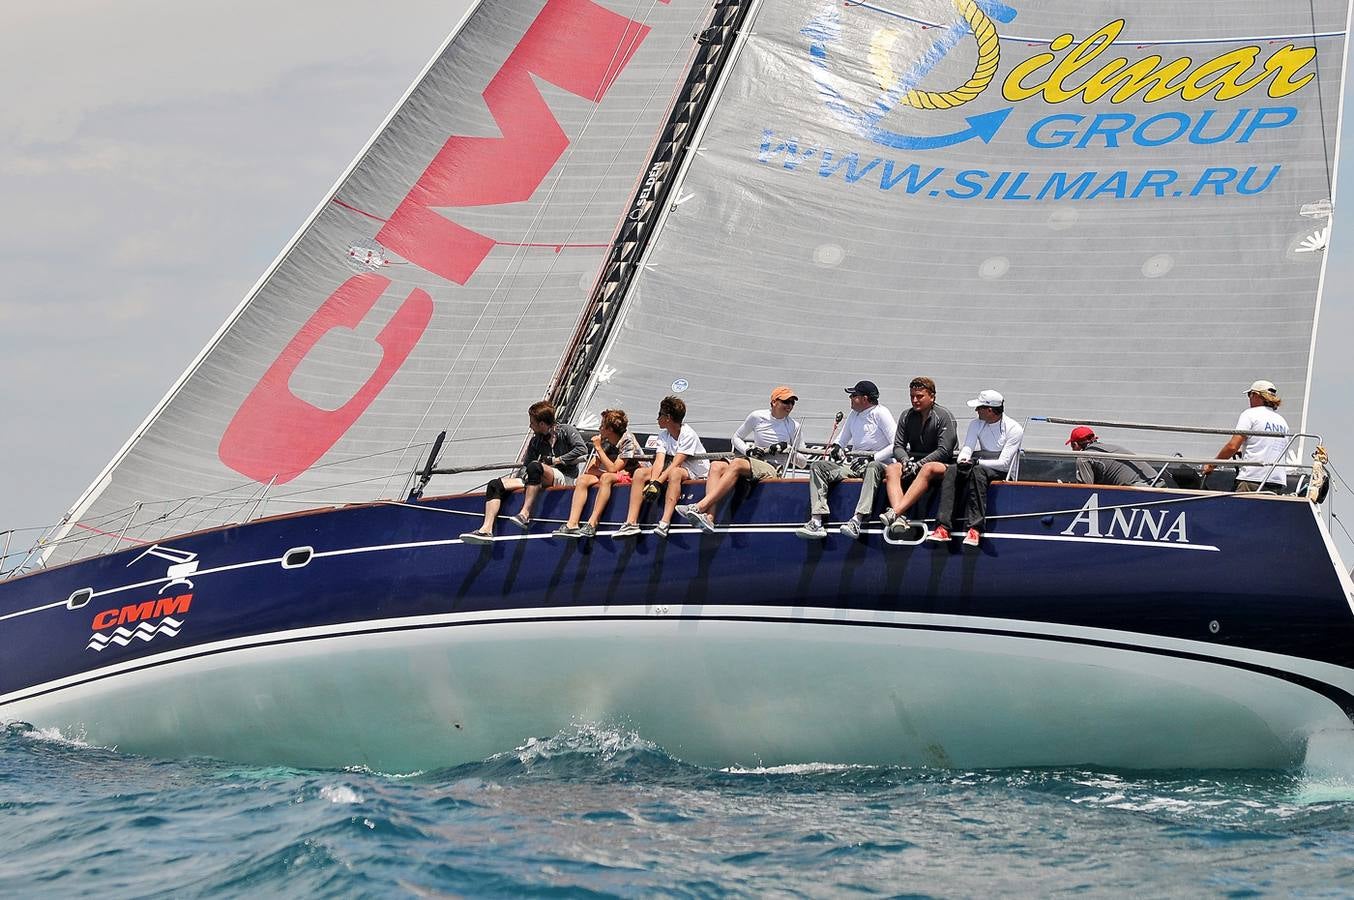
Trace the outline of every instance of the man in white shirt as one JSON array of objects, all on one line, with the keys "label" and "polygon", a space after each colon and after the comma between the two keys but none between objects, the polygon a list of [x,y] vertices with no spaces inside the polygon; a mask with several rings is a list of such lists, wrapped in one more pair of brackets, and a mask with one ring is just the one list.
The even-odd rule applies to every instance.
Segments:
[{"label": "man in white shirt", "polygon": [[810,520],[795,532],[796,536],[808,540],[818,540],[827,537],[822,519],[829,514],[828,490],[847,477],[858,477],[869,460],[861,457],[849,458],[846,453],[872,453],[876,462],[891,460],[896,421],[892,413],[878,402],[878,388],[872,381],[861,380],[855,386],[844,388],[850,399],[851,411],[842,429],[828,445],[829,458],[814,461],[809,468]]},{"label": "man in white shirt", "polygon": [[755,484],[760,480],[779,476],[781,466],[800,457],[796,452],[800,437],[800,424],[790,416],[799,398],[789,386],[781,385],[772,390],[769,408],[752,412],[732,437],[733,450],[739,455],[727,461],[717,461],[711,464],[705,495],[698,503],[677,506],[675,511],[708,534],[715,530],[713,517],[717,504],[730,492],[741,478]]},{"label": "man in white shirt", "polygon": [[[1217,453],[1217,459],[1239,458],[1256,464],[1238,469],[1234,491],[1239,492],[1255,492],[1261,490],[1286,491],[1289,468],[1279,465],[1271,467],[1272,463],[1296,463],[1296,457],[1288,437],[1288,423],[1277,411],[1281,401],[1276,386],[1268,380],[1256,380],[1246,392],[1250,406],[1240,415],[1236,427],[1237,432]],[[1204,466],[1203,473],[1206,477],[1215,468],[1212,464]],[[1265,432],[1263,436],[1244,432]]]},{"label": "man in white shirt", "polygon": [[936,526],[927,540],[943,543],[950,540],[957,495],[967,485],[965,512],[968,528],[963,544],[968,547],[978,547],[984,525],[988,485],[991,480],[1004,480],[1016,458],[1023,436],[1023,426],[1004,415],[1004,396],[997,391],[989,389],[982,391],[967,404],[975,410],[977,417],[970,425],[955,463],[947,466],[943,479]]},{"label": "man in white shirt", "polygon": [[684,422],[686,407],[684,401],[675,396],[667,396],[660,403],[657,420],[661,430],[655,437],[655,454],[653,464],[636,471],[631,489],[630,502],[626,522],[612,536],[618,539],[637,537],[640,533],[638,519],[644,496],[644,487],[649,482],[666,486],[664,508],[654,531],[657,537],[666,539],[684,480],[707,478],[711,464],[704,457],[706,450],[695,430]]}]

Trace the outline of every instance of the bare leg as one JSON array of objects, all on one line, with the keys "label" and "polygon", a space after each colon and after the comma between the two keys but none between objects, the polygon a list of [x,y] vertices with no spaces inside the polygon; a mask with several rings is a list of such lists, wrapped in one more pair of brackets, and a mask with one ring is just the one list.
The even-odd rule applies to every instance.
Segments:
[{"label": "bare leg", "polygon": [[684,467],[670,467],[664,478],[667,486],[663,510],[660,521],[670,523],[676,506],[681,494],[684,479],[688,478],[688,472]]},{"label": "bare leg", "polygon": [[904,490],[902,485],[903,467],[901,463],[894,462],[887,465],[884,474],[884,480],[889,506],[896,511],[902,505],[904,498]]},{"label": "bare leg", "polygon": [[740,477],[751,472],[750,462],[745,458],[739,457],[730,461],[716,473],[713,465],[710,477],[707,481],[706,496],[695,506],[698,511],[712,514],[716,504],[733,489]]},{"label": "bare leg", "polygon": [[933,461],[925,464],[918,473],[902,499],[901,505],[894,504],[894,511],[901,515],[911,508],[926,492],[933,482],[943,479],[947,468],[945,464]]},{"label": "bare leg", "polygon": [[619,476],[615,473],[606,472],[601,475],[599,480],[592,514],[589,518],[589,523],[595,528],[599,525],[601,517],[609,501],[612,489]]},{"label": "bare leg", "polygon": [[567,527],[577,527],[579,523],[587,498],[589,488],[598,482],[598,477],[584,472],[577,480],[571,503],[571,510],[567,523]]},{"label": "bare leg", "polygon": [[[486,500],[485,506],[485,516],[479,532],[492,535],[495,521],[501,507],[501,499],[496,497]],[[524,482],[519,478],[505,478],[501,480],[505,490],[510,492],[518,490],[524,486]]]},{"label": "bare leg", "polygon": [[536,499],[543,489],[553,486],[556,481],[556,471],[549,465],[543,467],[541,484],[537,485],[526,485],[523,504],[520,515],[529,520],[531,516],[531,511]]},{"label": "bare leg", "polygon": [[641,467],[634,472],[628,509],[625,521],[626,524],[638,524],[639,511],[643,501],[643,487],[649,481],[652,474],[652,467]]}]

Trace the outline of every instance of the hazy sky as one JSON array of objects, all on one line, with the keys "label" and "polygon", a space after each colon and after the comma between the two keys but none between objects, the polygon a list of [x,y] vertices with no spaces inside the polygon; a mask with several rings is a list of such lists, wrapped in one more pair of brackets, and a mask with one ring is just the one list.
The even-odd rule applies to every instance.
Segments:
[{"label": "hazy sky", "polygon": [[[235,0],[231,3],[154,0],[58,0],[45,4],[8,4],[0,31],[0,82],[7,86],[0,126],[0,294],[0,528],[34,526],[58,520],[190,362],[322,197],[462,15],[466,0],[395,0],[379,5],[351,0]],[[1336,466],[1354,482],[1354,416],[1341,408],[1343,392],[1354,385],[1354,354],[1345,344],[1354,333],[1350,298],[1354,264],[1354,202],[1338,209],[1323,304],[1309,426],[1325,435]],[[1344,142],[1340,181],[1354,192],[1350,144]],[[1354,496],[1340,495],[1333,502],[1354,531]],[[1354,564],[1353,545],[1335,525],[1345,558]]]}]

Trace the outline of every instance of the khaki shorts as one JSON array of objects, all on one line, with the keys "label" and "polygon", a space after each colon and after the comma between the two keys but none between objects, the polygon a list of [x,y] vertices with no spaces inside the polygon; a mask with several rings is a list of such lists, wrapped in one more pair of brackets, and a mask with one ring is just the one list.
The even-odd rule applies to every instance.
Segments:
[{"label": "khaki shorts", "polygon": [[750,473],[743,478],[754,484],[766,478],[775,478],[779,476],[779,469],[775,466],[762,459],[751,458],[747,459],[750,465]]},{"label": "khaki shorts", "polygon": [[554,486],[570,486],[574,485],[576,481],[576,477],[570,476],[551,466],[545,464],[545,468],[550,469],[553,474],[554,482]]}]

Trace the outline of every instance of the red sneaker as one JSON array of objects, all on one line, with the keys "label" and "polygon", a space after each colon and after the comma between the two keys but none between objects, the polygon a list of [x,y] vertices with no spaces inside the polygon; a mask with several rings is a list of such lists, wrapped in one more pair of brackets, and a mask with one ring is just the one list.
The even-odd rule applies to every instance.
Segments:
[{"label": "red sneaker", "polygon": [[975,547],[979,546],[980,540],[980,534],[975,528],[969,528],[962,544],[967,547]]},{"label": "red sneaker", "polygon": [[927,540],[939,543],[947,542],[952,538],[948,528],[942,525],[937,525],[928,536]]}]

